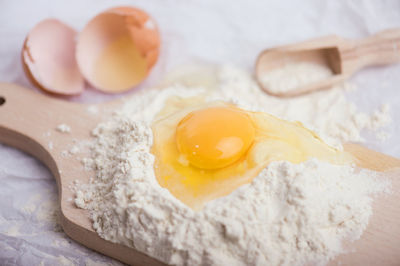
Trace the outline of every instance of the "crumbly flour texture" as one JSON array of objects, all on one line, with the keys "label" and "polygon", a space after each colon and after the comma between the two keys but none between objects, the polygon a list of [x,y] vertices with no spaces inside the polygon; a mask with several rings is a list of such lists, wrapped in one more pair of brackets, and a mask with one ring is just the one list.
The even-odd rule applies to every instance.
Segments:
[{"label": "crumbly flour texture", "polygon": [[77,186],[75,202],[78,207],[88,209],[95,229],[102,238],[134,248],[168,264],[181,265],[283,265],[324,264],[344,251],[341,242],[357,240],[366,228],[372,212],[371,202],[374,194],[388,191],[390,184],[374,172],[358,169],[353,166],[339,166],[321,162],[315,159],[297,165],[283,161],[271,163],[249,184],[242,186],[229,195],[209,202],[201,211],[194,211],[172,196],[170,192],[159,185],[153,171],[154,156],[150,152],[152,141],[151,121],[170,96],[190,97],[207,91],[207,100],[221,100],[234,103],[244,109],[268,112],[281,118],[300,121],[306,126],[316,131],[328,142],[339,147],[342,141],[362,141],[360,133],[364,129],[376,129],[390,121],[387,106],[370,114],[358,112],[355,106],[347,101],[343,92],[346,88],[341,87],[293,99],[277,99],[262,92],[248,73],[231,67],[222,67],[215,73],[215,82],[206,86],[173,85],[167,88],[143,90],[126,103],[124,107],[113,115],[112,119],[98,125],[93,131],[92,157],[84,160],[85,166],[94,170],[96,174],[89,183]]}]

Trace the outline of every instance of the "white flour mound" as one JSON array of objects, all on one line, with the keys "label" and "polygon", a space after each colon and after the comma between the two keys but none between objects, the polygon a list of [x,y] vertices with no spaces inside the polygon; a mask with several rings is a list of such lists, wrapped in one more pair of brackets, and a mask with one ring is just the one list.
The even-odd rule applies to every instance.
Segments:
[{"label": "white flour mound", "polygon": [[[90,210],[93,226],[100,236],[108,240],[135,248],[166,263],[181,265],[300,265],[308,263],[323,264],[343,251],[341,245],[342,239],[356,240],[366,228],[371,214],[371,195],[388,190],[389,184],[373,172],[357,169],[351,166],[337,166],[321,162],[314,159],[297,165],[282,161],[272,163],[255,178],[252,183],[242,186],[229,195],[207,203],[201,211],[194,211],[172,196],[169,191],[158,184],[153,169],[154,156],[150,152],[152,141],[151,121],[168,97],[175,95],[186,97],[208,92],[208,100],[218,99],[233,102],[246,109],[265,111],[286,119],[299,120],[322,133],[329,139],[336,142],[361,139],[360,132],[363,128],[371,128],[388,121],[386,112],[375,115],[360,114],[345,98],[340,90],[336,89],[290,100],[280,100],[263,94],[247,73],[228,67],[220,70],[214,90],[173,86],[162,90],[154,89],[140,92],[107,122],[100,124],[93,132],[92,158],[85,158],[85,165],[95,170],[97,176],[88,184],[80,186],[76,192],[75,202],[78,207]],[[357,122],[360,115],[362,123]]]}]

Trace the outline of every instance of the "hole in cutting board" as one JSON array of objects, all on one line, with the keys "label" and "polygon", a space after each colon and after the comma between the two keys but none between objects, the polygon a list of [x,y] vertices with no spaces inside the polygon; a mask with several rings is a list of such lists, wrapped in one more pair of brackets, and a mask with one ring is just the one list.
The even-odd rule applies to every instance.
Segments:
[{"label": "hole in cutting board", "polygon": [[5,104],[6,100],[4,97],[0,96],[0,106]]}]

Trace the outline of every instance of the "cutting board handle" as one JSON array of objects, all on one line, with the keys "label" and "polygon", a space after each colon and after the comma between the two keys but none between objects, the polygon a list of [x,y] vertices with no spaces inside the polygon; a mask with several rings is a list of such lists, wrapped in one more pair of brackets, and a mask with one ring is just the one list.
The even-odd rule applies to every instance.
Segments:
[{"label": "cutting board handle", "polygon": [[30,89],[7,83],[0,83],[0,141],[4,143],[24,149],[20,144],[14,145],[21,141],[26,142],[25,138],[35,141],[42,145],[46,150],[45,140],[54,128],[50,128],[57,120],[58,116],[57,114],[66,109],[71,109],[72,103],[60,100],[41,94]]},{"label": "cutting board handle", "polygon": [[354,45],[355,52],[358,58],[358,68],[361,68],[369,66],[382,65],[390,64],[400,62],[400,29],[388,29],[366,38],[361,40],[355,41],[355,47]]},{"label": "cutting board handle", "polygon": [[[33,152],[28,151],[26,146],[31,146],[34,141],[43,144],[46,128],[47,121],[44,121],[49,118],[43,115],[45,108],[48,108],[48,104],[52,105],[52,99],[28,89],[12,84],[4,83],[0,83],[0,141],[4,143],[21,149],[30,153]],[[46,149],[44,144],[42,149]]]},{"label": "cutting board handle", "polygon": [[[48,139],[50,133],[49,124],[51,124],[51,119],[54,115],[51,108],[55,108],[59,104],[58,101],[26,88],[21,87],[14,84],[4,83],[0,83],[0,142],[14,147],[24,151],[39,159],[49,168],[58,181],[59,177],[59,173],[57,164],[53,157],[50,143]],[[57,108],[53,111],[57,113]],[[61,103],[63,106],[65,103]]]},{"label": "cutting board handle", "polygon": [[[89,120],[91,119],[85,116],[84,106],[80,104],[60,100],[14,84],[4,83],[0,83],[0,142],[20,149],[34,156],[46,164],[55,176],[58,172],[55,161],[59,161],[61,145],[57,145],[65,142],[67,135],[56,131],[57,125],[65,123],[75,125]],[[78,137],[82,132],[75,132]],[[79,127],[75,127],[75,131],[79,131]],[[88,133],[84,132],[87,136]]]}]

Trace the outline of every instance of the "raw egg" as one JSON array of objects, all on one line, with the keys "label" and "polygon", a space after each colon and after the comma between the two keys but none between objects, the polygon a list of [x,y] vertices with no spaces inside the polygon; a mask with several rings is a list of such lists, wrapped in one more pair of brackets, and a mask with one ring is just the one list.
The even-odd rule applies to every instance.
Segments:
[{"label": "raw egg", "polygon": [[45,91],[52,93],[66,95],[73,95],[80,94],[84,88],[84,79],[79,70],[75,57],[75,43],[76,31],[63,23],[55,19],[46,19],[37,24],[29,33],[25,41],[22,51],[22,60],[24,69],[27,74],[29,80],[38,87]]},{"label": "raw egg", "polygon": [[145,12],[139,9],[131,7],[120,7],[107,10],[94,17],[84,28],[80,34],[77,43],[77,50],[76,55],[78,64],[81,71],[85,78],[95,87],[105,92],[114,93],[125,91],[137,85],[145,79],[157,60],[159,54],[160,42],[160,36],[155,21]]},{"label": "raw egg", "polygon": [[205,103],[195,105],[185,104],[184,100],[192,103],[197,101],[177,98],[167,102],[167,106],[175,103],[176,108],[166,106],[159,117],[153,124],[154,143],[152,151],[155,156],[155,174],[160,185],[166,188],[178,199],[195,210],[202,208],[206,202],[227,195],[242,185],[251,182],[254,177],[272,161],[285,160],[295,163],[300,163],[314,157],[335,164],[342,164],[351,163],[352,159],[350,155],[327,145],[313,132],[307,129],[297,122],[284,121],[266,113],[246,111],[233,105],[221,102]]},{"label": "raw egg", "polygon": [[190,113],[181,120],[177,126],[176,131],[176,144],[181,157],[181,161],[189,163],[194,166],[201,169],[217,169],[225,167],[235,162],[243,156],[253,142],[255,135],[255,129],[248,115],[240,111],[233,108],[217,107],[212,107],[196,111]]}]

